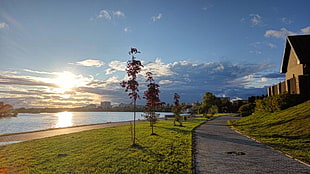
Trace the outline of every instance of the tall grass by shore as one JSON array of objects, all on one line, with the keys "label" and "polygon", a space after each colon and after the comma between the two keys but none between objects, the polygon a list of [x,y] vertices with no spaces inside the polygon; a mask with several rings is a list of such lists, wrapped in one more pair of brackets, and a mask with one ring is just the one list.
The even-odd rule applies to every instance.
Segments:
[{"label": "tall grass by shore", "polygon": [[137,146],[131,148],[131,140],[130,129],[128,125],[87,131],[35,140],[14,144],[4,146],[0,146],[0,173],[4,171],[11,173],[192,173],[192,130],[205,121],[203,120],[194,120],[183,122],[184,127],[173,126],[173,121],[160,121],[156,124],[155,131],[156,135],[150,135],[151,131],[148,122],[137,123]]}]

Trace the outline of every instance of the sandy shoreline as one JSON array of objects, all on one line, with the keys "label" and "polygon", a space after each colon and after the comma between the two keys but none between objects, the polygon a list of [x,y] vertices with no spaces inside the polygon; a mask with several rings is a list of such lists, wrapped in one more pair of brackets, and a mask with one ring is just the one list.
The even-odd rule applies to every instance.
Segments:
[{"label": "sandy shoreline", "polygon": [[[30,140],[43,138],[72,133],[78,132],[95,129],[118,126],[129,124],[134,121],[125,121],[121,122],[111,122],[95,124],[87,125],[82,125],[70,127],[60,128],[54,128],[45,130],[41,130],[28,132],[24,132],[8,134],[0,135],[0,145],[4,145],[8,144],[21,142]],[[136,122],[143,122],[146,120],[136,120]]]}]

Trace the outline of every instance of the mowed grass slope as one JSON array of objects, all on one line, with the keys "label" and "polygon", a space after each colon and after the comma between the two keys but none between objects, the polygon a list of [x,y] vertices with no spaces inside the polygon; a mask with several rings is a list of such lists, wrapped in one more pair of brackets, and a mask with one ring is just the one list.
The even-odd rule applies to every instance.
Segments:
[{"label": "mowed grass slope", "polygon": [[255,114],[232,122],[233,126],[238,130],[246,134],[251,136],[265,144],[270,146],[305,162],[310,164],[310,100],[301,104],[276,113],[260,114]]},{"label": "mowed grass slope", "polygon": [[137,140],[138,146],[131,147],[130,125],[93,130],[82,132],[41,139],[3,146],[0,146],[0,173],[6,171],[9,173],[192,173],[192,130],[205,121],[195,121],[195,120],[183,122],[184,127],[173,126],[173,121],[160,121],[156,124],[155,131],[158,135],[151,135],[151,129],[148,122],[138,123],[136,128],[137,132]]}]

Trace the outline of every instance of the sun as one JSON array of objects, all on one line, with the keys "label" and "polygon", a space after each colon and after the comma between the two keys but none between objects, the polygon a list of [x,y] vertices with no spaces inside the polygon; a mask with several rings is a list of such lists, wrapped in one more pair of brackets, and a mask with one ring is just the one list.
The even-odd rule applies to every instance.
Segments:
[{"label": "sun", "polygon": [[57,73],[57,76],[55,80],[55,84],[60,88],[64,89],[65,90],[70,90],[74,87],[76,87],[77,83],[78,83],[76,77],[73,73],[66,71],[65,71],[61,73]]}]

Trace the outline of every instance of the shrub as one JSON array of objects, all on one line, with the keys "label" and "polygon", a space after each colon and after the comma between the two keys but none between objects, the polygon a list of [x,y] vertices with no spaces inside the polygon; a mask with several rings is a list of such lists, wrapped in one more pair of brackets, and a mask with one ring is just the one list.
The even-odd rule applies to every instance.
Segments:
[{"label": "shrub", "polygon": [[267,97],[261,100],[256,100],[255,105],[256,103],[255,112],[258,113],[267,113],[265,112],[271,113],[283,110],[301,103],[304,101],[305,101],[302,97],[302,96],[295,94],[289,94],[285,93],[283,94]]},{"label": "shrub", "polygon": [[250,103],[243,105],[239,108],[238,112],[240,112],[241,116],[247,116],[252,114],[253,113],[254,113],[255,104],[253,103]]}]

